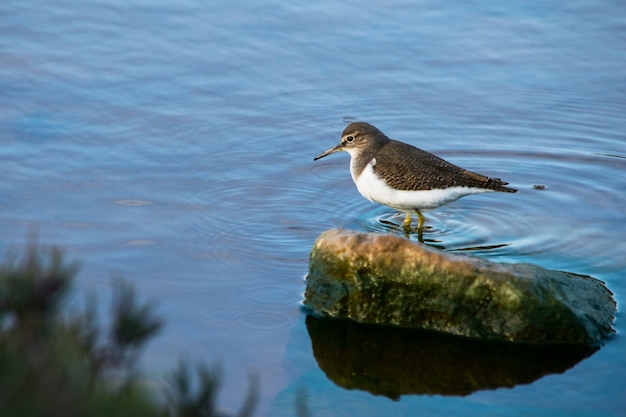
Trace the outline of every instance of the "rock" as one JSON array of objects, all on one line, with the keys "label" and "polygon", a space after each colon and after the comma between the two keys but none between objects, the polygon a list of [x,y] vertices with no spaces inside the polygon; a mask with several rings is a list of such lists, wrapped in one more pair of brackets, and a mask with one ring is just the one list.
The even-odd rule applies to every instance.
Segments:
[{"label": "rock", "polygon": [[612,294],[601,281],[591,277],[566,272],[549,270],[530,264],[511,264],[497,263],[478,258],[444,253],[396,236],[331,229],[323,233],[316,241],[311,253],[304,304],[319,315],[350,319],[364,323],[392,325],[411,328],[420,328],[479,339],[542,344],[553,343],[596,345],[611,334],[616,307]]}]

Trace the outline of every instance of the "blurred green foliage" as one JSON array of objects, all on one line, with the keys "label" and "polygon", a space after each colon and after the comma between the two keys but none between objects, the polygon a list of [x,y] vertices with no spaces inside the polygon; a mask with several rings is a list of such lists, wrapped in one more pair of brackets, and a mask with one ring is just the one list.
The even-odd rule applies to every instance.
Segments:
[{"label": "blurred green foliage", "polygon": [[[77,263],[67,262],[59,249],[43,250],[32,244],[23,257],[8,257],[0,267],[0,416],[25,417],[72,416],[115,417],[133,416],[192,417],[227,416],[219,410],[216,398],[222,374],[216,369],[210,369],[203,365],[192,367],[183,363],[171,374],[166,392],[160,393],[150,390],[138,369],[138,362],[142,348],[162,327],[162,321],[155,316],[153,305],[139,302],[132,287],[120,281],[115,283],[110,331],[104,333],[97,322],[95,300],[89,299],[83,312],[70,311],[66,303],[72,291],[73,279],[78,269]],[[258,385],[254,379],[238,415],[244,417],[254,414]]]}]

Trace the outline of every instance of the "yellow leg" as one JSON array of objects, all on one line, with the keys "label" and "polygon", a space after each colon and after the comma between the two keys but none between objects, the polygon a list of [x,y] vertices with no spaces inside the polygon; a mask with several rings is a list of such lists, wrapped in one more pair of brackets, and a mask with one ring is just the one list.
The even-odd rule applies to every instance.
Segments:
[{"label": "yellow leg", "polygon": [[417,208],[416,210],[415,210],[418,217],[418,234],[424,233],[423,232],[423,227],[425,219],[425,218]]},{"label": "yellow leg", "polygon": [[403,227],[406,229],[410,229],[411,219],[411,217],[409,213],[406,213],[406,215],[405,219],[403,223]]},{"label": "yellow leg", "polygon": [[411,232],[411,217],[409,213],[406,213],[406,215],[405,219],[403,223],[403,227],[405,234],[405,235],[408,239]]},{"label": "yellow leg", "polygon": [[[415,213],[417,214],[418,218],[418,225],[417,230],[418,238],[420,242],[422,241],[423,229],[425,218],[418,209],[415,209]],[[410,213],[406,213],[406,216],[403,225],[404,230],[407,237],[408,238],[411,231],[411,217]]]}]

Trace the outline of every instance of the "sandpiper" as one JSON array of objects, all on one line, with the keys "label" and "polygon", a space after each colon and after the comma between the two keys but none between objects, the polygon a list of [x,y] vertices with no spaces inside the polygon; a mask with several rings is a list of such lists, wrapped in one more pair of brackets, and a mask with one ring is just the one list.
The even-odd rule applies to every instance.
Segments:
[{"label": "sandpiper", "polygon": [[352,122],[343,131],[340,143],[315,157],[314,161],[339,151],[346,151],[351,155],[350,172],[360,194],[368,200],[383,204],[406,213],[403,225],[406,232],[410,231],[411,213],[416,213],[418,217],[418,234],[422,234],[424,221],[423,211],[434,209],[468,195],[495,191],[515,193],[516,189],[505,187],[508,183],[497,178],[493,178],[461,168],[433,154],[408,144],[389,138],[373,125],[363,122]]}]

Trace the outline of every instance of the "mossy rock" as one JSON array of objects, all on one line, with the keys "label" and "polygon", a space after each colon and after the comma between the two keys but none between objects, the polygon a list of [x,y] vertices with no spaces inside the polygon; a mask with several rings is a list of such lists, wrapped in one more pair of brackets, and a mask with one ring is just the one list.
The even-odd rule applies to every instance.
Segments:
[{"label": "mossy rock", "polygon": [[359,322],[436,330],[446,333],[480,339],[530,343],[555,343],[596,345],[611,334],[616,307],[612,294],[601,281],[591,277],[560,271],[548,270],[533,264],[513,264],[497,263],[474,257],[448,254],[397,236],[332,229],[323,233],[316,241],[311,254],[304,304],[319,315],[351,319]]}]

